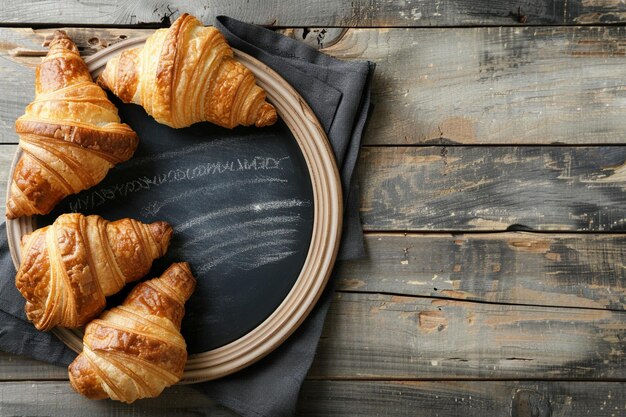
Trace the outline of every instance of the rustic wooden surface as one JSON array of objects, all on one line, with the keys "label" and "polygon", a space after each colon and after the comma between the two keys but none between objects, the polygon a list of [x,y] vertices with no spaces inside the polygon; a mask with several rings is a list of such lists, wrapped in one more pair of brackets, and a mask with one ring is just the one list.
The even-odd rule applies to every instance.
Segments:
[{"label": "rustic wooden surface", "polygon": [[[306,381],[302,389],[298,412],[299,416],[351,417],[357,415],[430,417],[434,416],[445,417],[525,416],[612,417],[623,415],[624,385],[616,382],[594,383],[543,381],[488,381],[478,384],[474,381],[444,382],[440,381]],[[156,415],[234,417],[233,413],[226,409],[215,405],[203,394],[189,386],[175,387],[165,392],[157,400],[143,400],[131,405],[101,401],[97,402],[75,397],[67,383],[50,381],[35,384],[25,381],[0,383],[0,399],[5,407],[6,415],[22,415],[58,417],[82,417],[86,415],[97,417],[146,416]],[[24,392],[30,392],[28,398]]]},{"label": "rustic wooden surface", "polygon": [[618,0],[527,0],[522,2],[509,0],[494,2],[483,0],[386,1],[382,0],[330,0],[278,2],[263,0],[251,0],[244,3],[225,1],[208,2],[201,0],[140,1],[134,0],[100,0],[94,3],[76,0],[24,0],[19,2],[7,1],[0,6],[0,22],[18,24],[50,23],[57,24],[103,25],[166,24],[184,12],[192,13],[208,24],[212,23],[215,16],[222,14],[263,25],[286,26],[343,26],[347,27],[370,26],[406,26],[410,27],[425,26],[496,25],[525,24],[529,25],[611,23],[622,23],[626,17],[626,6]]},{"label": "rustic wooden surface", "polygon": [[624,252],[626,236],[615,234],[586,235],[576,234],[544,234],[517,232],[479,234],[368,234],[366,238],[367,259],[341,262],[338,268],[338,289],[345,292],[380,293],[479,301],[489,303],[568,307],[579,307],[622,311],[626,303]]},{"label": "rustic wooden surface", "polygon": [[[11,127],[33,95],[34,68],[54,27],[65,26],[86,56],[125,38],[148,34],[188,10],[210,24],[219,13],[266,25],[342,59],[368,59],[377,63],[372,100],[376,105],[358,165],[367,259],[339,263],[336,271],[337,291],[312,368],[302,390],[297,414],[303,416],[588,416],[626,416],[626,291],[624,282],[626,251],[626,165],[625,129],[626,30],[618,25],[626,21],[626,5],[619,1],[579,0],[496,2],[460,0],[271,2],[255,0],[246,3],[108,0],[96,2],[27,0],[0,4],[0,210],[4,210],[7,171],[18,141]],[[83,400],[70,390],[64,368],[0,353],[0,416],[99,416],[234,415],[191,386],[170,388],[158,399],[127,405]]]},{"label": "rustic wooden surface", "polygon": [[434,147],[382,147],[364,148],[361,155],[362,219],[366,230],[422,230],[489,231],[515,228],[524,230],[613,231],[626,231],[626,195],[623,191],[626,179],[626,147],[454,147],[438,146]]}]

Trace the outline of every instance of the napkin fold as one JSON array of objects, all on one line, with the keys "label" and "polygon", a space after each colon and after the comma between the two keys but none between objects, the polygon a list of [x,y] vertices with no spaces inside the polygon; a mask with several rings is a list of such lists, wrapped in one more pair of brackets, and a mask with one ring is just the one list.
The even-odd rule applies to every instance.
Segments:
[{"label": "napkin fold", "polygon": [[[363,238],[358,209],[359,203],[358,186],[353,176],[364,129],[370,110],[370,86],[375,64],[365,61],[344,62],[334,59],[300,42],[269,30],[224,16],[218,16],[215,25],[225,36],[231,46],[251,55],[267,65],[284,78],[305,100],[317,116],[331,143],[341,175],[345,210],[343,234],[338,259],[354,259],[364,255]],[[193,385],[198,389],[243,416],[291,416],[295,411],[299,390],[312,362],[333,293],[333,278],[316,306],[302,325],[280,346],[266,357],[246,369],[215,381]],[[0,226],[0,350],[62,365],[68,365],[76,355],[52,334],[37,331],[26,319],[24,312],[24,300],[14,286],[15,270],[9,253],[5,225]]]}]

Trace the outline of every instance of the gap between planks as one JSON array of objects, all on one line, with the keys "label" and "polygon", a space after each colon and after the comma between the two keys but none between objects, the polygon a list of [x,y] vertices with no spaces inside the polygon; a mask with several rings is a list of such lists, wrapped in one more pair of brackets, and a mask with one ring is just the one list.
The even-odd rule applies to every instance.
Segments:
[{"label": "gap between planks", "polygon": [[[530,377],[526,378],[500,378],[486,377],[484,378],[470,377],[465,378],[461,377],[455,377],[447,378],[443,377],[431,378],[408,378],[410,377],[395,378],[386,376],[384,377],[370,377],[366,376],[356,378],[352,376],[348,377],[334,376],[335,377],[311,376],[307,376],[304,381],[315,381],[364,382],[456,382],[514,382],[518,381],[529,382],[560,382],[583,383],[596,383],[605,382],[626,383],[626,378],[612,378],[596,379],[584,378],[580,379],[562,378],[534,378]],[[48,380],[34,380],[35,383]]]},{"label": "gap between planks", "polygon": [[[487,377],[483,378],[471,377],[455,377],[447,378],[443,377],[431,378],[413,378],[407,377],[395,378],[387,376],[383,377],[371,377],[367,376],[359,377],[350,376],[348,377],[334,376],[330,377],[326,376],[306,376],[304,381],[314,381],[363,382],[461,382],[514,382],[518,381],[529,382],[560,382],[583,383],[596,383],[605,382],[626,383],[626,378],[606,378],[600,379],[584,378],[580,379],[564,378],[534,378],[530,377],[526,378],[499,378]],[[39,379],[28,378],[22,379],[18,378],[4,379],[0,379],[0,387],[2,384],[21,383],[34,383],[32,384],[51,382],[69,382],[69,378],[44,377]],[[194,384],[180,386],[193,386]]]},{"label": "gap between planks", "polygon": [[498,306],[540,307],[541,308],[568,309],[572,310],[607,311],[615,312],[619,314],[626,314],[626,310],[622,308],[574,306],[568,305],[560,305],[556,304],[548,306],[544,304],[513,302],[502,302],[455,297],[451,296],[419,295],[411,294],[400,292],[378,291],[364,291],[344,289],[336,289],[336,293],[354,294],[395,296],[418,299],[437,300],[446,300]]}]

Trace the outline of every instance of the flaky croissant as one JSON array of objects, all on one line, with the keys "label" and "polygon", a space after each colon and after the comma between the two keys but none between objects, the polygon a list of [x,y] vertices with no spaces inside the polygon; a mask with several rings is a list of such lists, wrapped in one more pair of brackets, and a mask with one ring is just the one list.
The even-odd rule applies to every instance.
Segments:
[{"label": "flaky croissant", "polygon": [[10,186],[10,197],[7,202],[6,216],[11,219],[26,215],[47,214],[65,197],[91,187],[100,182],[114,165],[131,158],[138,144],[138,136],[127,124],[121,124],[117,109],[108,99],[102,88],[95,84],[75,45],[64,31],[56,31],[48,53],[36,70],[36,99],[26,107],[25,114],[16,120],[15,126],[23,153],[16,166]]},{"label": "flaky croissant", "polygon": [[139,104],[160,123],[176,128],[186,127],[200,121],[208,121],[227,128],[243,125],[267,126],[273,124],[277,118],[275,107],[265,101],[265,91],[256,84],[256,80],[251,71],[233,58],[233,52],[221,33],[213,27],[205,27],[193,16],[184,13],[169,29],[160,29],[150,36],[143,47],[125,51],[109,60],[105,69],[98,79],[99,83],[110,90],[124,101]]},{"label": "flaky croissant", "polygon": [[135,281],[148,273],[154,259],[164,255],[169,245],[173,231],[166,222],[147,224],[128,218],[110,222],[97,215],[86,216],[76,213],[60,215],[52,225],[39,229],[23,237],[21,245],[22,261],[16,276],[16,287],[27,300],[25,309],[27,316],[39,330],[48,330],[55,326],[70,327],[80,327],[97,315],[105,308],[105,297],[116,293],[128,282]]},{"label": "flaky croissant", "polygon": [[187,263],[174,263],[160,277],[138,284],[131,292],[122,305],[106,311],[97,319],[87,325],[83,341],[83,352],[69,365],[69,376],[72,387],[81,394],[92,399],[108,398],[129,403],[141,398],[156,397],[167,387],[176,383],[181,379],[187,358],[186,344],[180,332],[181,321],[184,314],[184,304],[194,291],[196,282]]}]

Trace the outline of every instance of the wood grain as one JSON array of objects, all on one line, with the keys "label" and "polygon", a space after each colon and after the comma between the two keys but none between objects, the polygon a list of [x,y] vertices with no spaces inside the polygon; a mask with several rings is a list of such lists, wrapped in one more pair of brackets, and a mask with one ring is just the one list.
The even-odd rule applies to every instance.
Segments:
[{"label": "wood grain", "polygon": [[626,278],[626,235],[573,235],[541,234],[517,232],[490,234],[370,234],[365,237],[367,258],[339,263],[335,274],[340,291],[378,292],[502,303],[611,309],[622,310],[626,307],[626,289],[624,285]]},{"label": "wood grain", "polygon": [[25,357],[15,355],[3,352],[0,352],[0,381],[31,380],[68,380],[67,368],[50,364]]},{"label": "wood grain", "polygon": [[[284,30],[291,36],[325,47],[324,52],[341,59],[368,59],[377,63],[373,88],[374,110],[364,141],[371,145],[412,144],[615,144],[625,142],[626,120],[621,113],[625,103],[623,80],[626,76],[625,27],[509,27],[504,28],[406,29],[373,29],[327,30],[328,36],[321,36],[322,31]],[[34,68],[41,58],[8,55],[17,48],[45,51],[41,45],[54,29],[43,30],[0,28],[0,91],[6,91],[7,99],[0,102],[0,142],[11,143],[17,140],[13,130],[13,123],[33,97]],[[86,56],[126,38],[148,35],[153,30],[119,29],[66,28]]]},{"label": "wood grain", "polygon": [[288,26],[433,26],[537,24],[616,23],[624,21],[626,10],[620,1],[585,0],[529,0],[521,3],[509,0],[499,2],[463,0],[444,0],[424,2],[371,0],[341,1],[330,0],[279,2],[259,0],[252,0],[245,3],[218,1],[209,3],[199,0],[186,1],[180,0],[138,2],[131,0],[101,0],[97,2],[40,0],[26,0],[22,2],[3,2],[0,8],[0,23],[39,23],[103,25],[167,24],[185,11],[195,15],[210,24],[216,15],[224,14],[246,21],[265,25]]},{"label": "wood grain", "polygon": [[[476,417],[491,416],[537,417],[558,416],[579,417],[591,415],[598,417],[614,417],[623,412],[626,393],[626,384],[618,382],[588,383],[575,382],[533,381],[412,382],[360,381],[306,381],[303,386],[296,416],[336,417],[361,415],[366,416],[415,416],[416,410],[432,412],[441,417],[454,417],[459,416]],[[220,417],[235,416],[232,412],[216,405],[207,397],[191,387],[176,387],[168,389],[158,399],[144,400],[131,405],[116,403],[108,400],[90,401],[77,396],[65,382],[47,382],[43,383],[21,382],[0,382],[0,400],[3,406],[3,415],[17,415],[63,417],[74,414],[78,408],[86,415],[101,417],[144,416],[189,416],[208,415]]]},{"label": "wood grain", "polygon": [[334,417],[344,416],[417,417],[483,417],[487,416],[542,417],[560,416],[579,417],[592,415],[596,417],[615,417],[624,415],[626,396],[626,384],[617,382],[592,383],[588,382],[518,381],[425,382],[343,381],[307,381],[302,388],[297,416]]},{"label": "wood grain", "polygon": [[379,147],[363,149],[360,162],[362,198],[361,211],[365,230],[429,230],[484,231],[505,230],[509,228],[551,231],[559,230],[580,231],[626,231],[626,209],[625,176],[626,147],[464,147]]},{"label": "wood grain", "polygon": [[490,304],[382,294],[338,293],[330,310],[309,377],[323,379],[458,379],[462,378],[499,379],[516,379],[520,378],[584,380],[626,379],[626,368],[623,361],[626,326],[626,312],[615,311]]},{"label": "wood grain", "polygon": [[238,415],[226,408],[218,405],[206,395],[189,386],[176,386],[166,389],[160,397],[140,400],[130,405],[110,400],[104,400],[96,401],[85,398],[74,392],[67,381],[36,382],[32,381],[0,382],[0,415],[5,416],[60,417],[82,417],[86,416],[95,417],[152,416],[189,416],[208,415],[218,417],[234,417]]},{"label": "wood grain", "polygon": [[489,144],[624,143],[626,120],[621,113],[626,99],[622,82],[626,76],[626,27],[530,27],[522,28],[503,28],[431,29],[364,29],[348,30],[338,43],[322,50],[340,59],[367,59],[377,63],[372,98],[375,106],[365,140],[365,144],[413,144],[436,143]]},{"label": "wood grain", "polygon": [[[436,381],[412,382],[366,381],[305,381],[301,393],[296,416],[337,417],[363,415],[386,417],[430,417],[434,415],[441,417],[482,417],[487,416],[540,417],[557,416],[580,417],[592,415],[596,417],[614,417],[623,414],[626,394],[626,384],[618,382],[493,381],[450,382]],[[222,407],[217,406],[205,395],[188,386],[169,388],[157,399],[142,401],[129,405],[107,401],[90,401],[77,396],[66,382],[0,382],[0,400],[3,406],[3,415],[26,415],[36,417],[81,417],[87,415],[98,417],[149,416],[202,416],[230,417],[236,415]]]}]

